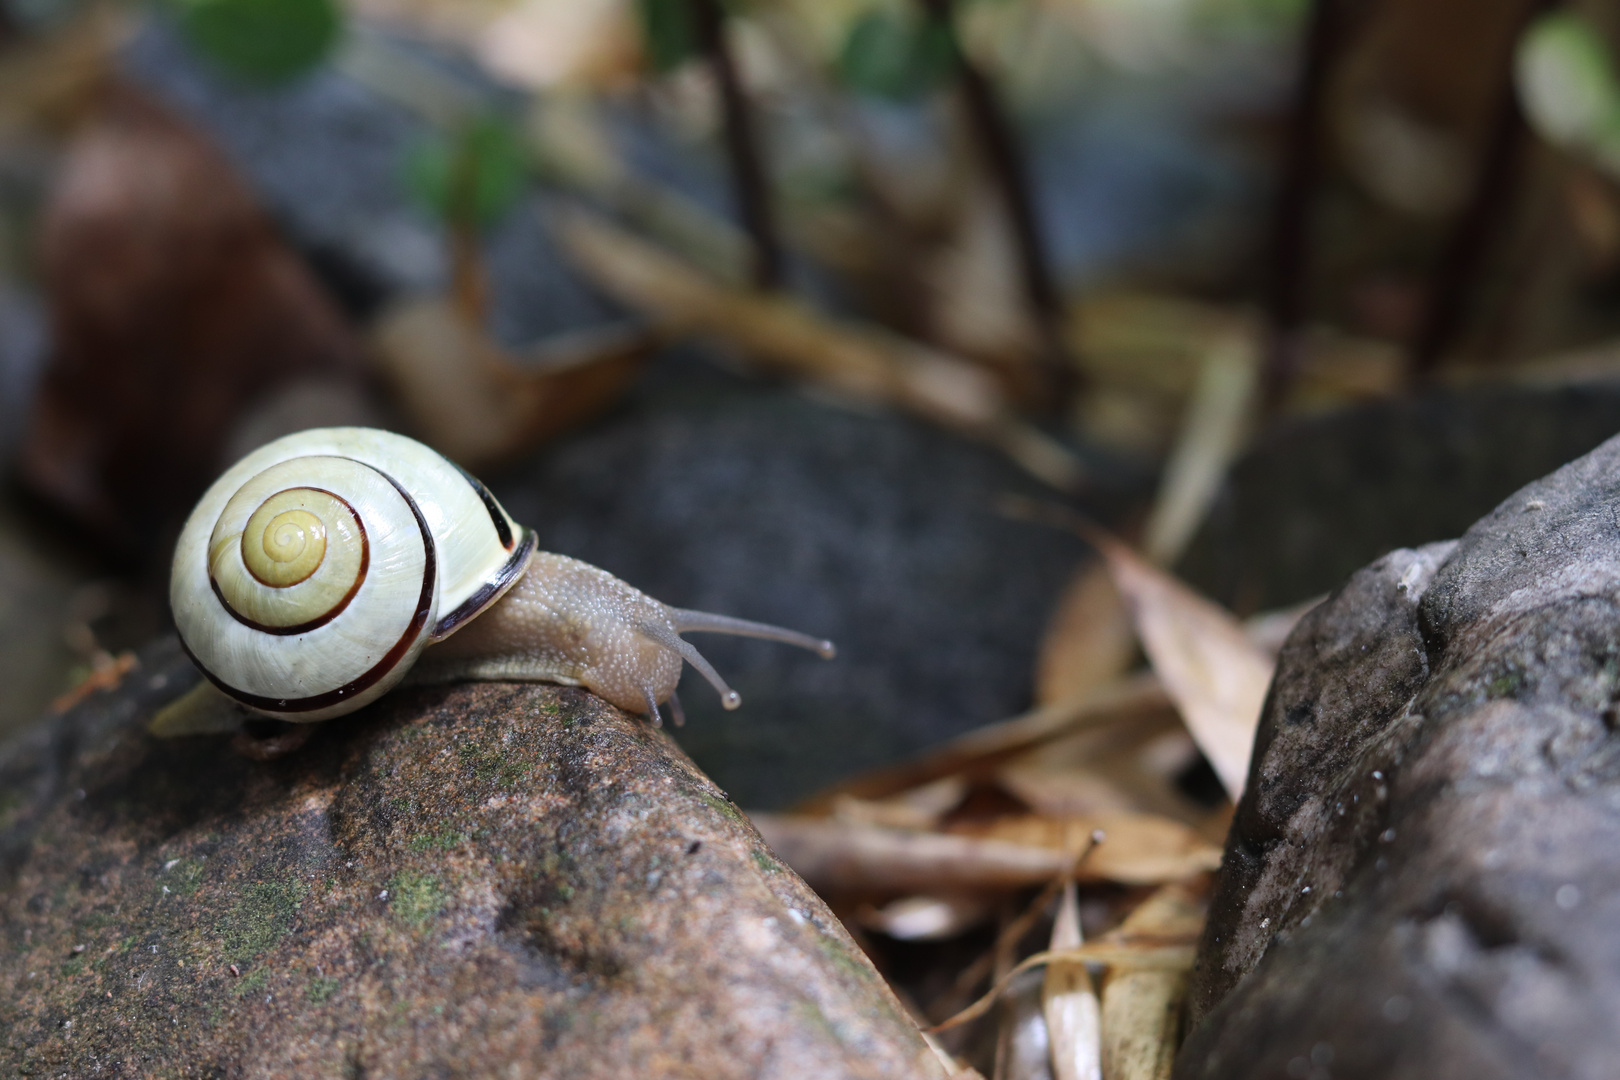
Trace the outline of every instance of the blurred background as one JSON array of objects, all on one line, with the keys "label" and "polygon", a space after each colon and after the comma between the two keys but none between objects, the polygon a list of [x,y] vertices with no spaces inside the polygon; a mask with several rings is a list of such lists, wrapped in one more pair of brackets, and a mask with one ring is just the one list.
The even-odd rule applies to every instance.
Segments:
[{"label": "blurred background", "polygon": [[[838,640],[835,664],[750,641],[705,646],[747,702],[735,715],[691,685],[680,743],[744,806],[784,806],[829,783],[1118,675],[1136,651],[1080,540],[1042,519],[1079,509],[1243,618],[1309,601],[1385,550],[1456,535],[1513,490],[1620,431],[1620,86],[1612,59],[1620,10],[1591,0],[457,0],[0,0],[0,732],[117,680],[137,646],[166,629],[167,554],[189,506],[224,465],[268,438],[315,425],[373,423],[419,436],[480,475],[545,547],[592,561],[667,603],[781,623]],[[1192,795],[1214,781],[1185,736],[1167,759]]]}]

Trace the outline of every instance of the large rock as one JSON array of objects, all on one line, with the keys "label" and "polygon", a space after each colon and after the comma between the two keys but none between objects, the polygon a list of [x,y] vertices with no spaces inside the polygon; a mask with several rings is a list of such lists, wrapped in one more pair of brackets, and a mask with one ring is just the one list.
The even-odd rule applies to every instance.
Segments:
[{"label": "large rock", "polygon": [[[689,357],[670,356],[631,396],[621,413],[514,466],[482,477],[516,519],[538,531],[541,546],[599,565],[663,602],[786,625],[835,640],[840,652],[834,661],[764,642],[702,634],[693,640],[743,696],[744,708],[725,713],[713,691],[690,671],[681,697],[693,721],[675,735],[685,750],[744,806],[776,809],[858,771],[887,764],[1028,705],[1036,651],[1056,597],[1085,551],[1071,535],[998,516],[994,500],[1008,490],[1049,498],[1037,484],[991,451],[904,417],[861,415],[833,408],[789,389],[725,375]],[[1105,500],[1093,498],[1086,509],[1108,517]]]},{"label": "large rock", "polygon": [[196,678],[172,641],[151,649],[123,686],[0,749],[0,937],[0,1074],[11,1076],[411,1077],[932,1077],[940,1073],[913,1024],[823,903],[769,852],[736,807],[661,734],[578,689],[490,684],[398,692],[361,714],[325,724],[302,751],[271,764],[250,763],[220,737],[155,742],[139,726],[154,706]]},{"label": "large rock", "polygon": [[1247,791],[1238,809],[1191,992],[1191,1032],[1177,1060],[1177,1078],[1344,1077],[1393,1078],[1610,1077],[1620,1056],[1620,761],[1620,438],[1511,496],[1456,543],[1395,552],[1364,570],[1303,620],[1288,642],[1262,720]]}]

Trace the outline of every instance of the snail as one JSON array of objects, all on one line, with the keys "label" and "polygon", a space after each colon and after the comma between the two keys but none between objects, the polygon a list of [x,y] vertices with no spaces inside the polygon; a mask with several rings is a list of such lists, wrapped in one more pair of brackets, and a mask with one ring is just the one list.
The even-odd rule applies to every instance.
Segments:
[{"label": "snail", "polygon": [[621,709],[662,722],[659,706],[668,702],[677,724],[683,719],[674,689],[687,662],[717,689],[727,710],[739,707],[740,697],[681,634],[696,631],[765,638],[834,656],[832,642],[767,624],[666,606],[595,566],[566,556],[538,551],[535,533],[513,521],[482,483],[424,444],[391,432],[359,427],[304,430],[266,444],[227,470],[200,499],[179,535],[172,568],[169,600],[182,645],[207,680],[153,719],[154,734],[175,735],[239,727],[241,713],[224,708],[226,698],[261,716],[302,724],[358,710],[400,683],[477,679],[551,682],[585,687]]}]

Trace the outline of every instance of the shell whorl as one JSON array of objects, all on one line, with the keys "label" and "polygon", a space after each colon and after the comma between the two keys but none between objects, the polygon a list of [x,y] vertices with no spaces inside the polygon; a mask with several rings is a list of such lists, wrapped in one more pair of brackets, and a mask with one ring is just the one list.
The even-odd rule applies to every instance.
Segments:
[{"label": "shell whorl", "polygon": [[449,635],[500,596],[522,573],[534,548],[533,534],[517,527],[481,485],[436,452],[403,436],[367,429],[317,429],[282,438],[250,454],[216,481],[194,510],[177,544],[170,599],[182,641],[205,674],[223,691],[259,712],[292,720],[317,720],[356,709],[398,683],[426,644]]}]

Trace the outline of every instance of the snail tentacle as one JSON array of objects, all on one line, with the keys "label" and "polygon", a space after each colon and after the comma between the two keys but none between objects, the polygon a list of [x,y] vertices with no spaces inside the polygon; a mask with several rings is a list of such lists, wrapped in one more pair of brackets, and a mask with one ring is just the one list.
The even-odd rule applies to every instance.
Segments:
[{"label": "snail tentacle", "polygon": [[763,639],[796,646],[817,653],[825,659],[833,659],[836,654],[836,646],[829,640],[774,625],[701,611],[686,609],[670,608],[669,612],[677,633],[694,632],[708,632]]},{"label": "snail tentacle", "polygon": [[690,664],[713,686],[720,695],[723,707],[729,711],[741,706],[741,696],[728,685],[713,666],[690,643],[679,637],[678,633],[660,624],[649,622],[638,628],[646,637],[673,652]]}]

